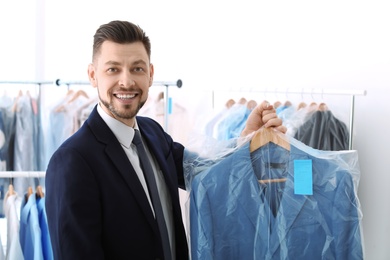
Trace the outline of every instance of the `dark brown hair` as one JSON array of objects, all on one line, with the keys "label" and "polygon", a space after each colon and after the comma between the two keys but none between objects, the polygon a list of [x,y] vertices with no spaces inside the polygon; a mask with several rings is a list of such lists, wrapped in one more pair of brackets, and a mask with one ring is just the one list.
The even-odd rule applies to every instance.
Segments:
[{"label": "dark brown hair", "polygon": [[145,33],[139,26],[134,24],[127,21],[112,21],[106,24],[101,25],[97,30],[94,36],[93,49],[93,60],[99,52],[102,45],[104,41],[110,41],[121,44],[138,42],[142,42],[145,48],[147,53],[150,61],[151,51],[151,46],[149,37]]}]

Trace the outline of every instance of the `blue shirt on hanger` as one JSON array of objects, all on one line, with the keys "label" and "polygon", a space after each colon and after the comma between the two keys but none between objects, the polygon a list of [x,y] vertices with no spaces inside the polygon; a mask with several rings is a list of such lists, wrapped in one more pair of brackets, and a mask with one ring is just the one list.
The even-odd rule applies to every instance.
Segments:
[{"label": "blue shirt on hanger", "polygon": [[43,256],[41,238],[41,231],[39,223],[38,211],[37,206],[35,193],[29,196],[27,201],[24,205],[22,204],[20,219],[20,241],[23,253],[25,260],[33,260],[44,259]]},{"label": "blue shirt on hanger", "polygon": [[48,228],[47,217],[45,207],[45,197],[41,198],[38,198],[37,201],[38,216],[39,220],[39,225],[41,230],[41,234],[42,252],[45,260],[50,260],[54,259],[53,255],[52,248],[49,231]]}]

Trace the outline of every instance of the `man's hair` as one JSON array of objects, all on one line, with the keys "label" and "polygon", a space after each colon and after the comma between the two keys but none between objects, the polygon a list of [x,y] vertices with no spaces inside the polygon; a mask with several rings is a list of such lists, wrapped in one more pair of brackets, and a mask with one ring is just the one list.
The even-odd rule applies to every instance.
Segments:
[{"label": "man's hair", "polygon": [[141,42],[144,46],[148,55],[149,61],[151,54],[151,46],[149,37],[145,33],[139,26],[134,24],[127,21],[117,21],[112,21],[106,24],[101,25],[97,30],[94,36],[93,49],[93,57],[92,55],[93,61],[96,56],[100,51],[101,46],[104,41],[110,41],[121,44],[139,42]]}]

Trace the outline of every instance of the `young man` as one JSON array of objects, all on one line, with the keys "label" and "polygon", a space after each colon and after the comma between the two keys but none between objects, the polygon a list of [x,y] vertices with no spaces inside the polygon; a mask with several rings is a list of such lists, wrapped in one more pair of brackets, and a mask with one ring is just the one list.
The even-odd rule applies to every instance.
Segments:
[{"label": "young man", "polygon": [[[53,252],[56,259],[188,259],[189,255],[179,202],[178,187],[184,188],[183,165],[183,146],[173,141],[157,122],[145,117],[138,117],[137,114],[148,98],[148,91],[153,82],[154,68],[150,61],[151,49],[149,39],[140,27],[125,21],[114,21],[103,25],[95,32],[93,48],[93,60],[87,69],[91,85],[98,90],[99,102],[79,131],[62,144],[52,157],[48,166],[46,178],[46,207]],[[275,127],[285,133],[285,129],[272,107],[264,103],[253,110],[242,135],[249,134],[262,126]],[[140,159],[140,151],[132,142],[135,132],[140,133],[154,174],[156,186],[152,185],[145,172],[144,164]],[[161,205],[162,215],[156,205]],[[158,200],[152,193],[158,192]]]}]

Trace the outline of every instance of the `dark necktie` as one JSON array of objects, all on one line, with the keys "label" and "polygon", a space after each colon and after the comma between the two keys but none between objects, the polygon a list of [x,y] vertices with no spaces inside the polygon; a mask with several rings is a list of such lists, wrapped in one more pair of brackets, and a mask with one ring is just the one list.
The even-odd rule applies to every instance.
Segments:
[{"label": "dark necktie", "polygon": [[147,155],[143,144],[141,138],[139,131],[135,129],[135,134],[132,142],[137,148],[139,158],[141,165],[147,184],[149,192],[152,202],[156,218],[160,232],[162,244],[163,245],[164,257],[165,260],[171,260],[171,250],[170,246],[168,233],[164,216],[159,195],[154,173]]}]

